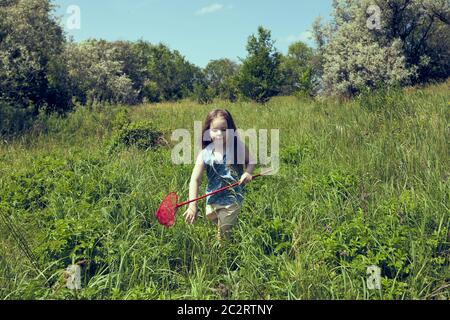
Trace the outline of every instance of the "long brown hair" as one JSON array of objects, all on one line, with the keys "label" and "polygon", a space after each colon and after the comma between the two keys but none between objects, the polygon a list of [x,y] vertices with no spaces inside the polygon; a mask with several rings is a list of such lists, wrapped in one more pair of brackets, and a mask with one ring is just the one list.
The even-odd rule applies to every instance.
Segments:
[{"label": "long brown hair", "polygon": [[[229,111],[225,109],[215,109],[209,113],[204,123],[202,131],[202,148],[204,149],[213,142],[209,134],[209,131],[211,127],[211,123],[218,117],[223,117],[227,122],[227,129],[234,130],[234,158],[231,164],[237,172],[244,169],[244,165],[238,163],[238,146],[239,142],[243,147],[243,144],[238,137],[236,133],[237,128],[233,119]],[[228,142],[227,144],[227,150],[228,148]]]}]

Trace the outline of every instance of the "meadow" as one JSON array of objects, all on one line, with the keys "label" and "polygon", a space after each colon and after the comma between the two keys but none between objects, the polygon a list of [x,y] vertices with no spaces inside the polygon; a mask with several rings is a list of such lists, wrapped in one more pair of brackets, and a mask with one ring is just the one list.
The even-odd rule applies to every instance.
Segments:
[{"label": "meadow", "polygon": [[[30,132],[14,138],[1,138],[0,146],[0,299],[450,299],[449,164],[450,82],[442,84],[365,94],[354,100],[343,101],[327,98],[276,97],[264,105],[247,102],[230,103],[218,101],[205,106],[189,101],[132,106],[112,106],[78,107],[66,117],[40,115]],[[202,121],[213,107],[229,109],[239,129],[280,129],[280,172],[276,175],[261,178],[248,185],[239,221],[229,242],[219,242],[216,238],[216,229],[204,216],[204,202],[199,202],[200,217],[195,225],[186,225],[180,213],[173,228],[167,229],[158,224],[154,213],[167,192],[176,191],[182,200],[187,199],[190,175],[193,165],[174,165],[171,160],[171,151],[175,143],[169,139],[173,130],[184,127],[193,133],[193,121]],[[73,291],[64,287],[64,269],[70,264],[83,261],[81,290]],[[381,290],[372,290],[367,287],[367,266],[381,267]],[[200,193],[205,191],[205,178]]]}]

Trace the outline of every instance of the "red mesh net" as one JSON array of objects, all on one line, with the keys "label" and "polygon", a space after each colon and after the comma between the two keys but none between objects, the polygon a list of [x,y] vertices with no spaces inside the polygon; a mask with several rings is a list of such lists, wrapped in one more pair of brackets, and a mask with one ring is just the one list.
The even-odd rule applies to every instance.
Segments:
[{"label": "red mesh net", "polygon": [[159,208],[155,214],[160,224],[166,226],[166,227],[170,227],[174,224],[176,208],[177,203],[178,199],[176,193],[171,193],[166,196],[166,197],[161,204]]}]

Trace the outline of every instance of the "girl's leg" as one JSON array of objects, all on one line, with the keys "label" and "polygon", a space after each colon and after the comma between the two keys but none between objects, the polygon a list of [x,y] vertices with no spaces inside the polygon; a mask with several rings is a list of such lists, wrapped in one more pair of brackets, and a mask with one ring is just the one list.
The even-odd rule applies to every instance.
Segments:
[{"label": "girl's leg", "polygon": [[209,220],[216,225],[218,225],[218,219],[217,210],[211,205],[207,205],[206,208],[206,216],[208,219]]},{"label": "girl's leg", "polygon": [[217,210],[218,222],[218,238],[221,240],[229,239],[231,234],[232,228],[237,222],[238,215],[240,211],[240,205],[236,204],[231,204],[233,205],[228,205],[221,208]]},{"label": "girl's leg", "polygon": [[227,240],[230,238],[233,225],[223,225],[218,227],[218,239],[221,240]]}]

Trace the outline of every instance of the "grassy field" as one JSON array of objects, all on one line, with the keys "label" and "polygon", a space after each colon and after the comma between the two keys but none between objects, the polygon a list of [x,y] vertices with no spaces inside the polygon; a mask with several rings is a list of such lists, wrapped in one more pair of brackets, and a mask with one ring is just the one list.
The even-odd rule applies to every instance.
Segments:
[{"label": "grassy field", "polygon": [[[450,82],[440,85],[374,94],[353,101],[311,100],[286,97],[273,98],[267,105],[219,102],[204,106],[188,101],[131,107],[98,107],[91,111],[80,107],[66,118],[40,117],[32,131],[22,137],[0,141],[0,299],[446,299],[450,298],[449,165]],[[171,191],[176,191],[182,200],[187,199],[190,175],[193,165],[172,165],[170,132],[178,128],[185,128],[193,132],[193,121],[203,121],[209,111],[217,106],[230,109],[239,128],[280,129],[281,168],[279,174],[254,181],[247,188],[247,196],[232,240],[222,244],[216,241],[216,228],[204,218],[204,202],[200,202],[200,219],[190,227],[178,216],[174,228],[166,229],[157,224],[154,214],[164,196]],[[159,147],[145,150],[136,146],[126,147],[117,143],[121,126],[129,121],[163,132],[166,139]],[[65,289],[63,271],[68,265],[81,260],[87,261],[83,268],[83,289],[76,292]],[[368,290],[366,268],[372,265],[381,267],[381,290]]]}]

